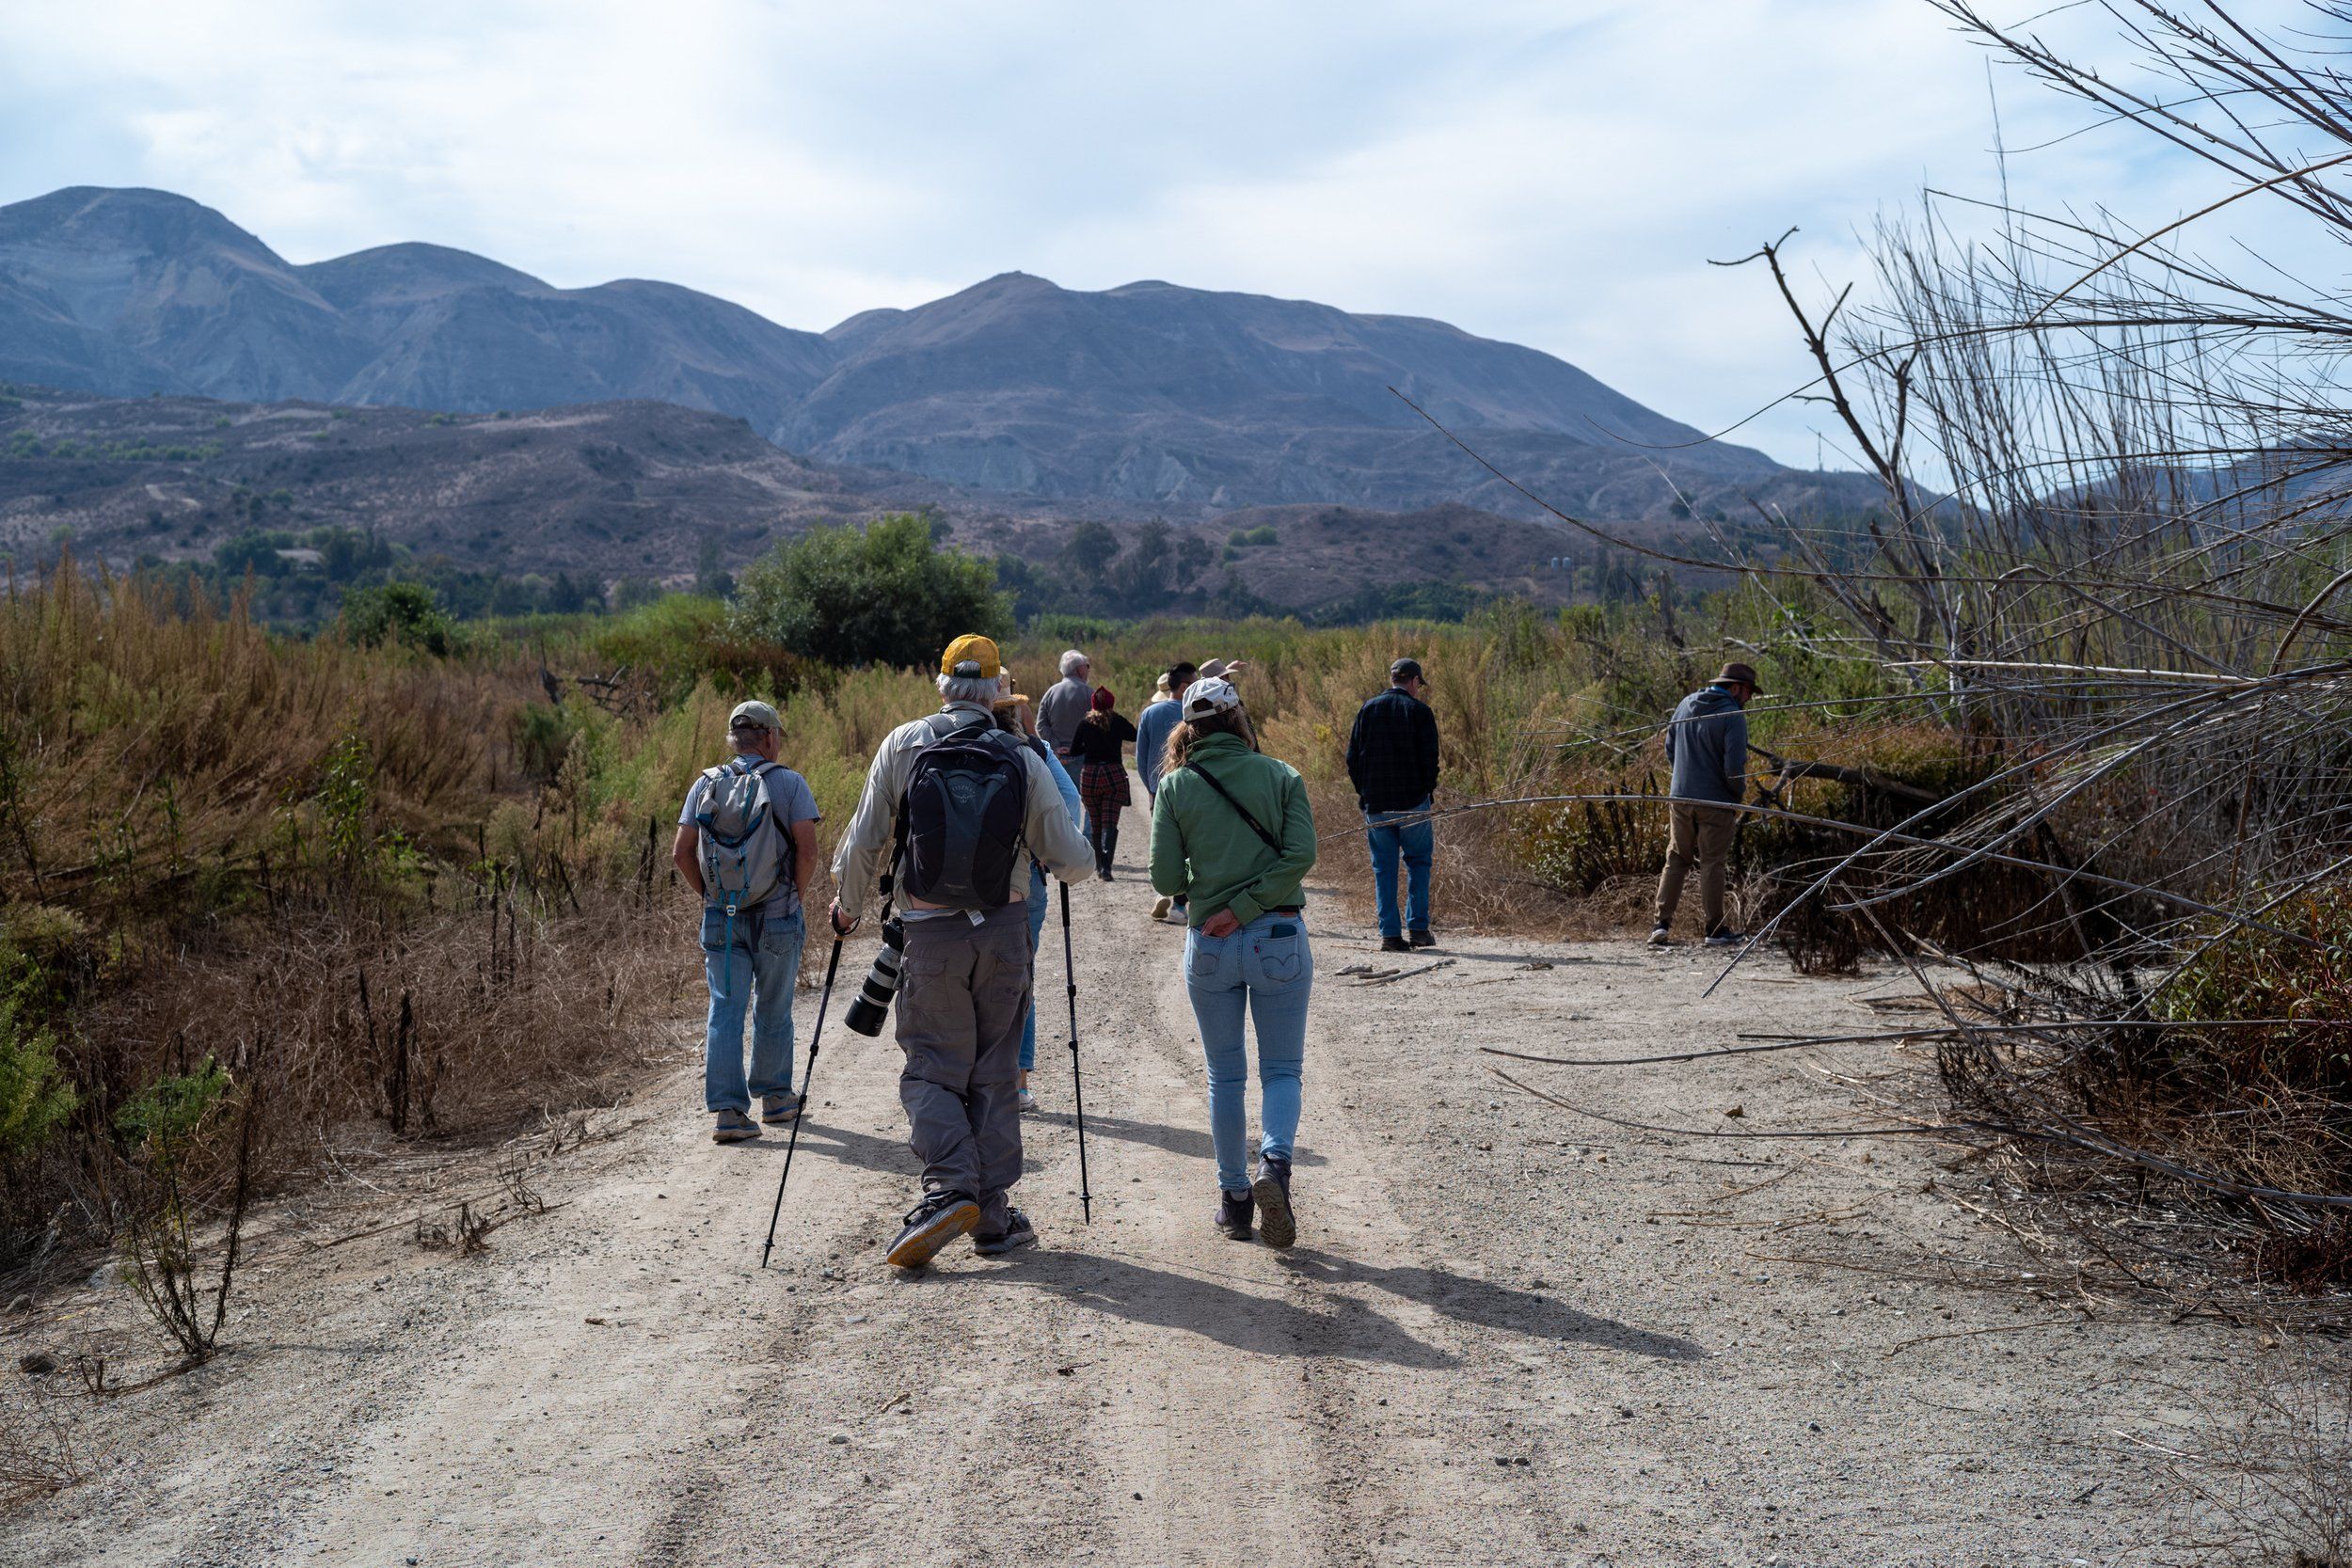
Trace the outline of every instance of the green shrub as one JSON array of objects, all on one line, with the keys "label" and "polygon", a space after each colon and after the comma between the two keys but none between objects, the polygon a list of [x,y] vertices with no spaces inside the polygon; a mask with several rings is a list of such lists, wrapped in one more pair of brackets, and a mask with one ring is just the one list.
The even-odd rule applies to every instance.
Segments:
[{"label": "green shrub", "polygon": [[533,705],[517,709],[513,721],[513,743],[516,761],[530,777],[543,784],[554,784],[576,736],[580,731],[579,719],[569,706]]},{"label": "green shrub", "polygon": [[457,640],[454,622],[440,607],[432,590],[420,583],[397,581],[375,587],[348,589],[343,594],[341,620],[343,639],[358,647],[375,647],[389,643],[414,647],[437,657],[447,657]]},{"label": "green shrub", "polygon": [[143,1147],[162,1159],[176,1161],[183,1156],[207,1117],[231,1087],[229,1074],[209,1056],[194,1073],[165,1075],[127,1101],[118,1110],[114,1119],[117,1130],[131,1143]]},{"label": "green shrub", "polygon": [[1236,548],[1258,547],[1276,545],[1279,541],[1276,530],[1270,525],[1262,525],[1254,529],[1232,531],[1229,536],[1229,544]]},{"label": "green shrub", "polygon": [[10,948],[0,948],[0,1159],[38,1150],[72,1114],[78,1102],[56,1060],[55,1034],[30,1022],[39,993],[39,971],[29,958]]},{"label": "green shrub", "polygon": [[899,514],[863,526],[821,527],[785,544],[744,570],[739,581],[735,624],[743,636],[768,640],[803,657],[841,665],[923,663],[961,633],[1002,636],[1011,621],[1007,597],[995,590],[993,563],[938,546],[926,518]]}]

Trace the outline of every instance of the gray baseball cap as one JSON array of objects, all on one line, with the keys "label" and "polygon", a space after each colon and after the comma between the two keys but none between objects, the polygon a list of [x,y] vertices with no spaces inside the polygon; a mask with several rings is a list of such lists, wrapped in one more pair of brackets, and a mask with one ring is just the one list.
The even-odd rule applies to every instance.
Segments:
[{"label": "gray baseball cap", "polygon": [[729,715],[728,728],[730,732],[754,728],[764,729],[771,733],[781,733],[781,719],[776,709],[766,702],[751,700],[738,704]]}]

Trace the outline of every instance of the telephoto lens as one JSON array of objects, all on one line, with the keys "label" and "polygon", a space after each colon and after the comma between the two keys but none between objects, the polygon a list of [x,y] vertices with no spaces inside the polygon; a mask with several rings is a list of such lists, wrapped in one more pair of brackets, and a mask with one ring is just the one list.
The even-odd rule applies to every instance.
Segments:
[{"label": "telephoto lens", "polygon": [[904,942],[903,923],[895,916],[881,926],[882,943],[857,996],[852,1000],[844,1016],[845,1026],[866,1037],[878,1036],[886,1019],[889,1007],[900,985]]}]

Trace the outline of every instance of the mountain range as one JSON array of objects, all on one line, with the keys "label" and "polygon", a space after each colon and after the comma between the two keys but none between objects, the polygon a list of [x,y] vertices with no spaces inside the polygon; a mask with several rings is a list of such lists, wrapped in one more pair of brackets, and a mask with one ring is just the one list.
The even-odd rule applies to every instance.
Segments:
[{"label": "mountain range", "polygon": [[1749,497],[1802,513],[1847,511],[1867,500],[1859,476],[1793,470],[1654,412],[1556,357],[1421,318],[1354,314],[1323,305],[1146,281],[1089,293],[1012,272],[914,309],[869,309],[821,333],[789,328],[716,297],[662,282],[627,279],[570,290],[459,249],[407,243],[296,265],[213,209],[162,191],[74,187],[0,208],[0,380],[127,397],[165,394],[263,405],[287,401],[478,414],[646,400],[741,419],[758,437],[806,459],[1123,517],[1156,512],[1180,521],[1248,507],[1314,504],[1402,511],[1456,503],[1532,519],[1543,516],[1390,391],[1392,387],[1555,506],[1601,520],[1662,522],[1692,508],[1746,515]]}]

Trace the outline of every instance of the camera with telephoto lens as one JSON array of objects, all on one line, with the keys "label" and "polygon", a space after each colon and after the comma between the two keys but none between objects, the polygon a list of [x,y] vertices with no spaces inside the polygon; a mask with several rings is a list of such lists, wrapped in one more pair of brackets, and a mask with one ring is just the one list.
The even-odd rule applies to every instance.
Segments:
[{"label": "camera with telephoto lens", "polygon": [[867,1037],[878,1036],[887,1017],[888,1010],[900,986],[904,945],[903,921],[894,915],[881,927],[882,943],[860,990],[843,1017],[846,1027]]}]

